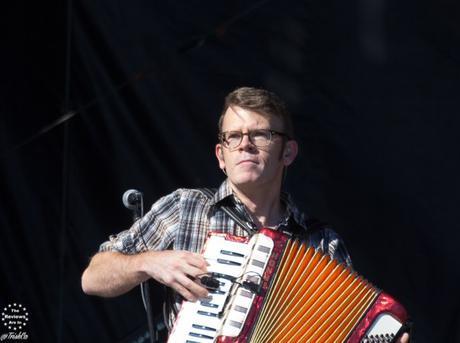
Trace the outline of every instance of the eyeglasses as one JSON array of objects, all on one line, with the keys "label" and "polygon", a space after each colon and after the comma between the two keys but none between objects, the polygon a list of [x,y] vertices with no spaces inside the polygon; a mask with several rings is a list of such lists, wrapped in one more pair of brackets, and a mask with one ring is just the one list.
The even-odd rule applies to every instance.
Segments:
[{"label": "eyeglasses", "polygon": [[287,134],[268,129],[258,129],[256,130],[250,130],[246,133],[239,131],[228,131],[220,133],[218,136],[221,143],[224,147],[231,149],[237,148],[241,143],[244,135],[248,136],[249,140],[254,146],[259,147],[263,147],[268,146],[271,142],[274,135],[277,135],[289,138]]}]

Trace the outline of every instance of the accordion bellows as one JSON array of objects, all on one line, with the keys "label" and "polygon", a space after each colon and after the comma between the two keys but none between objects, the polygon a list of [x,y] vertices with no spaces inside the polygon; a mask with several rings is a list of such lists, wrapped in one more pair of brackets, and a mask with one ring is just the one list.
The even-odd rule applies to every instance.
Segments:
[{"label": "accordion bellows", "polygon": [[348,267],[339,263],[298,239],[292,239],[286,234],[268,229],[263,229],[250,239],[215,233],[210,234],[203,251],[205,257],[210,265],[208,269],[219,280],[219,288],[210,292],[210,298],[195,303],[184,302],[168,342],[200,343],[204,342],[239,343],[246,342],[257,343],[280,342],[390,342],[407,319],[406,311],[398,302],[372,285]]}]

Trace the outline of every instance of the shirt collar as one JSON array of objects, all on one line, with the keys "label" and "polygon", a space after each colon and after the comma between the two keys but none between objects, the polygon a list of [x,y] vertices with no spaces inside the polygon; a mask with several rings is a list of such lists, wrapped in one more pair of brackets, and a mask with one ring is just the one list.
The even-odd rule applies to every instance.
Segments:
[{"label": "shirt collar", "polygon": [[227,198],[233,195],[233,193],[228,183],[227,178],[220,186],[215,193],[210,202],[211,205],[215,205]]},{"label": "shirt collar", "polygon": [[[280,196],[281,200],[286,206],[286,215],[282,222],[287,224],[287,223],[291,217],[298,225],[304,226],[305,219],[303,213],[299,211],[297,207],[294,203],[290,194],[282,191]],[[224,181],[217,190],[214,195],[210,202],[211,205],[215,205],[229,198],[234,202],[236,201],[236,196],[233,192],[228,182],[228,179],[225,179]]]}]

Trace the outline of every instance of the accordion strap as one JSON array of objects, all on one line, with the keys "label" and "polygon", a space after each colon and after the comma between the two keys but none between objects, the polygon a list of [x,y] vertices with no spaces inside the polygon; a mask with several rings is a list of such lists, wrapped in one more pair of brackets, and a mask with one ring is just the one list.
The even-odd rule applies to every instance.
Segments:
[{"label": "accordion strap", "polygon": [[[236,207],[231,207],[225,204],[219,204],[219,208],[221,209],[227,214],[245,231],[251,236],[256,232],[255,228],[246,221],[245,222],[242,218],[242,213],[235,208]],[[214,195],[216,191],[215,189],[205,188],[201,188],[200,191],[209,199],[211,199]]]}]

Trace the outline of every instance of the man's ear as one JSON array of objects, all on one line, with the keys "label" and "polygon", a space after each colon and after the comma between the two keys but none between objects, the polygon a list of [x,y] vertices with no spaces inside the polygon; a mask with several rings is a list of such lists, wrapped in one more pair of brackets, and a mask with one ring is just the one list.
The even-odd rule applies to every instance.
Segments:
[{"label": "man's ear", "polygon": [[293,163],[298,153],[298,143],[294,140],[290,140],[285,143],[285,145],[283,153],[283,161],[285,166],[288,166]]},{"label": "man's ear", "polygon": [[218,143],[215,147],[215,154],[219,164],[219,168],[223,170],[225,170],[225,166],[226,167],[224,158],[223,149],[222,145]]}]

